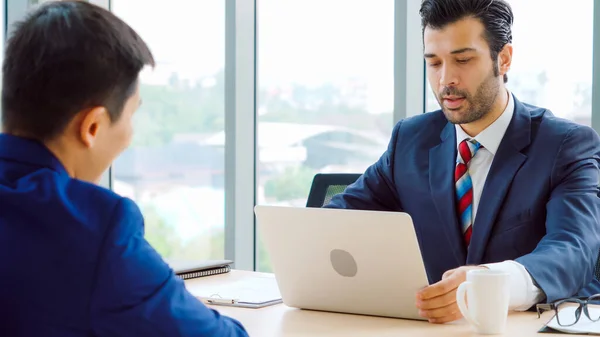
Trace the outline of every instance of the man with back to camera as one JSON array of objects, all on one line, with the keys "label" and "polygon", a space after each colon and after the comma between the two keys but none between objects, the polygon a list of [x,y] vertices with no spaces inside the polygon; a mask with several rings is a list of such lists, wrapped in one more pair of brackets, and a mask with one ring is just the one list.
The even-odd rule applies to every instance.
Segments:
[{"label": "man with back to camera", "polygon": [[132,115],[141,103],[138,76],[144,65],[154,65],[153,56],[144,41],[126,24],[108,11],[83,1],[58,1],[44,4],[18,25],[7,45],[3,68],[2,107],[2,122],[4,134],[0,134],[0,294],[0,335],[13,337],[48,336],[74,337],[81,336],[248,336],[240,323],[205,306],[185,289],[184,285],[144,238],[142,216],[135,203],[95,184],[114,159],[129,145],[132,134]]},{"label": "man with back to camera", "polygon": [[429,82],[442,109],[402,120],[395,126],[388,150],[356,181],[326,207],[408,212],[413,219],[430,285],[416,294],[416,303],[421,315],[433,323],[446,323],[462,318],[456,303],[456,288],[464,281],[468,270],[479,268],[499,269],[511,274],[510,310],[526,310],[543,300],[549,302],[574,295],[585,296],[600,292],[600,283],[594,279],[594,269],[600,246],[600,201],[598,197],[600,141],[595,130],[554,116],[547,110],[521,102],[505,88],[512,59],[512,11],[506,0],[423,0],[421,6],[424,52]]}]

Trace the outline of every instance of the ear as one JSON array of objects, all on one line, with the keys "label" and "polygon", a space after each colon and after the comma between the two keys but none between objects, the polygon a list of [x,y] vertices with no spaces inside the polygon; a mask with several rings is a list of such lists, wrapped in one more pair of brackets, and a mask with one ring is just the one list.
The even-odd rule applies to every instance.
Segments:
[{"label": "ear", "polygon": [[102,126],[106,125],[110,120],[107,109],[103,107],[96,107],[89,110],[82,112],[81,121],[80,125],[79,132],[80,139],[84,145],[89,148],[93,147],[96,140],[99,132]]},{"label": "ear", "polygon": [[511,65],[512,61],[513,49],[512,44],[506,44],[500,52],[498,56],[498,67],[500,75],[503,76],[510,70]]}]

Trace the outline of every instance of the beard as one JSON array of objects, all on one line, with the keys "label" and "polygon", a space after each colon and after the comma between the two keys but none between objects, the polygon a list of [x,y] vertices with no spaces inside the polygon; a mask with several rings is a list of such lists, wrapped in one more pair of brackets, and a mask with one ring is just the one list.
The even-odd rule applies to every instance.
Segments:
[{"label": "beard", "polygon": [[[445,87],[440,93],[435,95],[437,100],[440,105],[447,120],[454,124],[465,124],[474,122],[481,119],[489,113],[500,91],[500,85],[496,76],[491,72],[477,89],[475,95],[471,95],[469,92],[461,90],[455,87]],[[465,99],[462,106],[458,109],[449,109],[443,105],[443,96],[452,95],[462,97]]]}]

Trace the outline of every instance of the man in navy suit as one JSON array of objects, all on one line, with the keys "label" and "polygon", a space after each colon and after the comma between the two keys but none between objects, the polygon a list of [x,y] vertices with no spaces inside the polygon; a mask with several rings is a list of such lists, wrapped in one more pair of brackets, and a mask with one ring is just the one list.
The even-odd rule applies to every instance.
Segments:
[{"label": "man in navy suit", "polygon": [[110,164],[129,144],[132,134],[132,116],[141,102],[138,83],[139,72],[146,65],[154,65],[153,57],[147,46],[133,30],[108,11],[83,1],[58,1],[44,4],[18,25],[8,44],[3,66],[2,111],[3,132],[0,136],[0,296],[0,336],[57,336],[66,337],[89,336],[248,336],[240,323],[206,307],[186,290],[183,283],[144,238],[143,219],[138,207],[133,202],[95,184]]},{"label": "man in navy suit", "polygon": [[387,151],[352,185],[333,199],[328,207],[408,212],[413,219],[425,266],[431,284],[416,295],[416,303],[422,316],[434,323],[445,323],[461,318],[456,302],[456,290],[470,268],[487,268],[507,271],[511,276],[510,309],[527,310],[537,303],[577,295],[587,296],[600,291],[599,283],[594,278],[594,269],[600,246],[600,201],[598,197],[600,141],[595,130],[553,116],[549,110],[522,103],[505,88],[512,59],[511,30],[513,15],[509,4],[502,0],[423,0],[420,12],[422,18],[424,49],[428,80],[442,109],[400,121],[395,127]]}]

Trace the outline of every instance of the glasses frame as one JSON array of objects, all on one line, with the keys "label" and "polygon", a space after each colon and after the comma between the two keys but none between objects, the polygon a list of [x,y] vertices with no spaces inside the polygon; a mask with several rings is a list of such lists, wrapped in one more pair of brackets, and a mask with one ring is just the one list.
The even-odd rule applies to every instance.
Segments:
[{"label": "glasses frame", "polygon": [[[543,312],[552,310],[554,311],[557,322],[560,326],[567,327],[575,325],[579,320],[581,316],[581,310],[585,314],[590,321],[595,322],[600,321],[600,317],[593,319],[591,317],[588,310],[588,304],[593,301],[596,302],[600,302],[600,294],[596,294],[588,297],[576,297],[561,299],[551,303],[541,303],[536,305],[536,309],[538,314],[538,318],[540,318]],[[565,303],[578,304],[578,308],[576,312],[579,312],[574,322],[570,324],[561,324],[558,313],[558,308]]]}]

